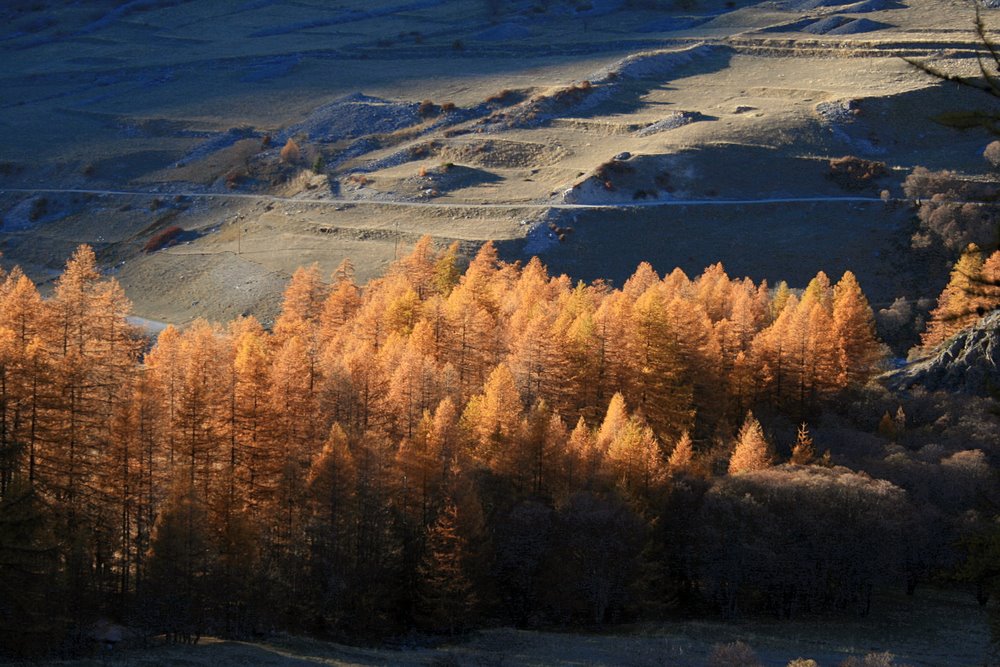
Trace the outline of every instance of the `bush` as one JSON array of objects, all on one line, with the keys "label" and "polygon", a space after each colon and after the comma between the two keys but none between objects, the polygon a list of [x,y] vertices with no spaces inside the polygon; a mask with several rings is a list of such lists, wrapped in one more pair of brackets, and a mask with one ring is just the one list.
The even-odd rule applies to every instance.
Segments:
[{"label": "bush", "polygon": [[227,173],[225,179],[225,184],[227,188],[231,190],[237,188],[244,179],[246,174],[240,170],[234,169]]},{"label": "bush", "polygon": [[975,244],[988,253],[997,248],[1000,225],[992,207],[986,207],[972,203],[955,203],[948,201],[948,195],[939,194],[921,203],[918,213],[920,224],[920,231],[915,234],[911,242],[914,247],[930,247],[935,240],[948,250],[957,255],[971,244]]},{"label": "bush", "polygon": [[757,658],[755,653],[749,645],[741,641],[737,641],[729,644],[715,644],[706,664],[707,667],[760,667],[761,664]]},{"label": "bush", "polygon": [[148,240],[143,249],[144,253],[151,253],[170,245],[183,233],[183,229],[175,225],[166,228],[155,234]]},{"label": "bush", "polygon": [[861,658],[851,657],[841,663],[839,667],[906,667],[895,662],[893,654],[887,652],[873,653],[868,654]]},{"label": "bush", "polygon": [[421,117],[426,118],[438,115],[439,111],[439,107],[430,100],[423,100],[418,107],[418,113]]},{"label": "bush", "polygon": [[793,660],[788,663],[787,667],[819,667],[818,663],[815,660],[802,658],[798,658]]},{"label": "bush", "polygon": [[1000,169],[1000,141],[994,141],[987,145],[983,153],[984,159],[995,169]]},{"label": "bush", "polygon": [[299,145],[290,137],[280,152],[280,158],[282,162],[292,164],[298,162],[301,156],[301,151]]},{"label": "bush", "polygon": [[839,157],[829,160],[829,176],[842,187],[853,189],[867,186],[871,181],[886,174],[886,166],[884,162],[872,161],[852,156]]},{"label": "bush", "polygon": [[953,172],[945,170],[932,172],[924,167],[918,166],[908,175],[903,184],[903,189],[906,196],[911,199],[929,199],[937,195],[941,195],[949,199],[984,201],[996,201],[1000,195],[995,184],[986,182],[963,179]]},{"label": "bush", "polygon": [[517,95],[511,89],[503,89],[485,99],[485,104],[507,105],[515,101]]}]

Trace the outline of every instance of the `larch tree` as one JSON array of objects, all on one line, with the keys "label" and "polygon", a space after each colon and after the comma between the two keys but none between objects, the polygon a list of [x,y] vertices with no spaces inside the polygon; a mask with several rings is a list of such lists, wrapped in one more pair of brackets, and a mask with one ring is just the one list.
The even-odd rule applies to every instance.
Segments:
[{"label": "larch tree", "polygon": [[346,327],[360,307],[362,302],[360,291],[353,279],[354,271],[349,261],[345,260],[334,274],[334,281],[322,306],[320,317],[320,327],[319,336],[324,348],[334,344],[340,337]]},{"label": "larch tree", "polygon": [[312,461],[307,480],[308,489],[310,565],[313,595],[317,600],[318,616],[335,620],[343,612],[343,597],[355,568],[356,542],[355,524],[358,519],[357,508],[357,471],[346,435],[340,425],[334,423],[319,455]]},{"label": "larch tree", "polygon": [[657,282],[635,301],[629,336],[626,341],[629,357],[629,379],[626,390],[629,401],[637,410],[641,410],[649,424],[656,433],[663,435],[677,433],[690,426],[693,415],[691,386],[684,381],[684,363],[677,333],[672,325],[668,311],[664,303],[664,295]]},{"label": "larch tree", "polygon": [[517,429],[523,414],[523,403],[512,374],[507,364],[499,364],[491,373],[483,389],[483,393],[471,398],[461,419],[476,441],[476,456],[482,464],[493,469],[507,469],[513,458]]},{"label": "larch tree", "polygon": [[925,352],[929,352],[959,331],[975,323],[985,312],[983,304],[977,294],[976,285],[981,282],[984,262],[978,246],[970,245],[955,265],[951,273],[949,282],[938,298],[937,306],[931,313],[927,329],[921,336],[921,349]]},{"label": "larch tree", "polygon": [[628,409],[623,395],[619,392],[613,395],[606,409],[604,418],[596,434],[595,445],[602,454],[606,453],[608,449],[620,430],[625,426],[629,418]]},{"label": "larch tree", "polygon": [[659,488],[666,479],[666,467],[664,463],[660,446],[651,428],[640,419],[632,416],[616,433],[608,448],[604,461],[609,470],[610,476],[623,494],[636,500],[647,502],[651,500],[651,494]]},{"label": "larch tree", "polygon": [[436,258],[434,265],[434,285],[437,292],[446,297],[450,294],[451,290],[458,284],[461,276],[458,266],[459,243],[455,241]]},{"label": "larch tree", "polygon": [[808,430],[807,424],[803,423],[797,429],[796,443],[793,446],[791,454],[791,463],[799,465],[809,465],[814,461],[816,453],[813,443],[813,439]]},{"label": "larch tree", "polygon": [[222,381],[228,376],[217,364],[223,356],[218,330],[203,320],[198,320],[181,335],[178,348],[179,382],[177,394],[177,408],[172,428],[177,446],[174,459],[176,479],[185,479],[189,487],[196,488],[203,503],[212,497],[218,481],[216,471],[222,444],[220,428],[224,422],[225,406]]},{"label": "larch tree", "polygon": [[670,455],[667,463],[667,467],[671,475],[678,475],[692,472],[694,463],[694,452],[692,439],[687,431],[684,431],[678,439]]},{"label": "larch tree", "polygon": [[317,263],[296,269],[284,293],[281,311],[275,322],[273,340],[276,347],[280,347],[293,337],[297,337],[305,345],[309,361],[307,375],[310,393],[315,393],[318,382],[318,362],[321,346],[321,323],[329,288],[323,281]]},{"label": "larch tree", "polygon": [[429,325],[422,320],[413,334],[408,340],[391,376],[387,398],[388,404],[398,426],[399,432],[406,437],[412,437],[417,424],[424,412],[436,406],[442,396],[443,389],[439,384],[439,369],[432,356],[425,351],[428,341]]},{"label": "larch tree", "polygon": [[860,386],[866,383],[877,369],[883,355],[882,348],[877,339],[872,310],[853,273],[847,270],[834,288],[833,307],[833,331],[839,346],[844,350],[846,381],[849,386]]},{"label": "larch tree", "polygon": [[413,288],[419,300],[425,299],[438,289],[436,281],[436,263],[438,258],[433,249],[432,238],[428,235],[424,235],[415,244],[409,255],[396,262],[390,270],[402,274]]},{"label": "larch tree", "polygon": [[728,474],[734,475],[766,469],[771,466],[773,460],[770,446],[765,438],[760,423],[749,411],[737,437],[734,451],[729,461]]},{"label": "larch tree", "polygon": [[[291,336],[275,354],[271,368],[269,404],[272,420],[268,458],[271,465],[270,475],[274,485],[274,493],[268,510],[271,541],[274,557],[287,564],[296,563],[302,559],[304,542],[302,538],[305,491],[305,481],[310,461],[318,447],[319,434],[324,427],[318,415],[318,405],[309,385],[309,355],[307,347],[298,336]],[[296,595],[299,584],[298,577],[291,576],[284,579],[285,593],[291,599]],[[294,572],[295,567],[285,567],[286,575]]]},{"label": "larch tree", "polygon": [[563,465],[559,470],[562,476],[560,487],[562,498],[568,498],[578,491],[592,488],[598,479],[603,460],[603,456],[597,445],[592,431],[581,416],[578,420],[568,439],[563,459]]},{"label": "larch tree", "polygon": [[421,588],[421,614],[428,628],[453,634],[464,627],[476,601],[472,583],[465,572],[465,563],[470,546],[459,531],[458,509],[454,501],[449,500],[428,532],[426,554],[420,566]]}]

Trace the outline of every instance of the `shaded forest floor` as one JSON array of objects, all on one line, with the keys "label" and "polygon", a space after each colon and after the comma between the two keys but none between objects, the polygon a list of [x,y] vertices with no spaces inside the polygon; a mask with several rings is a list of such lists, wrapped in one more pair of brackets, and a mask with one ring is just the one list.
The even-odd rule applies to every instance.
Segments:
[{"label": "shaded forest floor", "polygon": [[502,628],[479,631],[457,641],[444,643],[435,648],[361,648],[300,637],[278,636],[268,641],[243,642],[204,637],[197,646],[172,645],[146,649],[122,650],[88,659],[44,663],[77,667],[107,664],[145,666],[225,667],[232,665],[294,666],[317,665],[351,666],[390,665],[480,665],[484,666],[539,665],[626,665],[633,666],[676,665],[682,667],[704,665],[713,645],[741,640],[753,647],[764,666],[783,667],[795,657],[813,658],[823,667],[836,665],[849,656],[886,651],[893,653],[898,663],[914,667],[982,665],[989,650],[988,616],[969,593],[923,588],[910,598],[894,592],[881,594],[874,602],[872,614],[866,618],[805,618],[792,621],[762,620],[734,623],[701,620],[615,627],[613,634],[540,632]]}]

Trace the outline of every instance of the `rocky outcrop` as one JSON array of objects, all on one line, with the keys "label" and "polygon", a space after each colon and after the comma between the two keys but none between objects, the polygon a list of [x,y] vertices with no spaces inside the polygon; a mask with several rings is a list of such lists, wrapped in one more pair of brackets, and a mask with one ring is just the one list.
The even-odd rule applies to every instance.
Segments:
[{"label": "rocky outcrop", "polygon": [[1000,390],[1000,309],[981,319],[976,325],[966,329],[944,342],[929,356],[883,376],[884,383],[891,389],[904,390],[919,385],[929,390],[940,390],[981,395]]}]

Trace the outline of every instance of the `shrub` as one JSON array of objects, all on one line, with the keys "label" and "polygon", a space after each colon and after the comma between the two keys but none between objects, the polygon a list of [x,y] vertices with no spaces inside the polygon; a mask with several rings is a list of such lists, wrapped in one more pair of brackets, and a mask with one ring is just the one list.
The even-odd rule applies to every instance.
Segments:
[{"label": "shrub", "polygon": [[175,242],[178,236],[183,233],[183,229],[175,225],[166,228],[155,234],[148,240],[143,249],[144,253],[151,253],[168,246]]},{"label": "shrub", "polygon": [[798,658],[793,660],[788,663],[787,667],[819,667],[818,663],[815,660],[802,658]]},{"label": "shrub", "polygon": [[282,162],[289,163],[295,163],[299,161],[301,156],[301,151],[299,145],[290,137],[280,152],[280,158]]},{"label": "shrub", "polygon": [[425,99],[418,105],[418,113],[421,117],[426,118],[438,115],[440,108],[430,100]]},{"label": "shrub", "polygon": [[829,160],[829,176],[842,187],[849,188],[857,188],[865,186],[875,179],[886,174],[886,166],[884,162],[872,161],[852,156],[839,157]]},{"label": "shrub", "polygon": [[512,102],[516,96],[512,90],[508,89],[504,89],[485,98],[485,103],[490,104],[506,105]]},{"label": "shrub", "polygon": [[312,168],[313,172],[318,174],[323,172],[325,168],[325,163],[322,155],[317,155],[313,163]]},{"label": "shrub", "polygon": [[441,112],[446,113],[450,113],[456,111],[456,105],[452,102],[444,102],[440,108]]},{"label": "shrub", "polygon": [[245,173],[236,169],[234,169],[226,174],[225,180],[225,184],[228,189],[235,189],[242,181],[246,175]]},{"label": "shrub", "polygon": [[598,166],[594,172],[594,178],[601,180],[610,180],[614,176],[629,174],[635,171],[631,165],[619,160],[613,159]]},{"label": "shrub", "polygon": [[839,667],[906,667],[895,662],[893,654],[887,652],[873,653],[868,654],[861,658],[855,657],[851,657],[843,661]]},{"label": "shrub", "polygon": [[915,199],[929,199],[936,195],[943,195],[951,199],[986,201],[993,201],[997,199],[998,193],[996,185],[991,183],[964,179],[953,172],[945,170],[932,172],[924,167],[917,166],[905,180],[903,184],[903,191],[908,198]]},{"label": "shrub", "polygon": [[974,203],[955,203],[947,201],[948,195],[935,195],[928,201],[923,201],[919,209],[920,231],[915,234],[911,242],[914,247],[929,247],[935,240],[948,250],[957,255],[971,244],[975,244],[987,252],[994,250],[997,246],[1000,225],[992,208],[978,205]]},{"label": "shrub", "polygon": [[760,667],[760,663],[751,647],[742,641],[737,641],[729,644],[718,644],[714,645],[706,663],[707,667]]},{"label": "shrub", "polygon": [[983,153],[983,156],[990,165],[995,169],[1000,169],[1000,141],[994,141],[987,145]]}]

